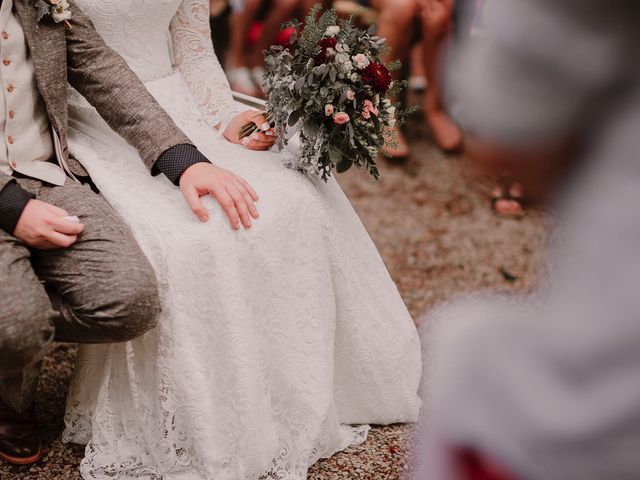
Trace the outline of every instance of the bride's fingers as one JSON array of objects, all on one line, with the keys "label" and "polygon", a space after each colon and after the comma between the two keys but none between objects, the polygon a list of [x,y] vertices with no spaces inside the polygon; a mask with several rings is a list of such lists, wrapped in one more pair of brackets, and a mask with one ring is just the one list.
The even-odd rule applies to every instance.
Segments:
[{"label": "bride's fingers", "polygon": [[257,219],[259,216],[258,212],[253,202],[253,199],[251,194],[243,184],[236,180],[236,185],[235,185],[238,190],[243,196],[249,212],[254,219]]},{"label": "bride's fingers", "polygon": [[256,124],[259,130],[263,132],[265,132],[271,129],[271,127],[267,120],[265,116],[261,114],[253,116],[252,115],[251,121]]},{"label": "bride's fingers", "polygon": [[250,140],[257,143],[261,143],[273,145],[277,139],[273,136],[269,136],[264,133],[260,132],[255,132],[250,135]]},{"label": "bride's fingers", "polygon": [[250,141],[245,143],[245,147],[250,150],[262,151],[266,151],[273,147],[273,143],[259,142],[252,140]]},{"label": "bride's fingers", "polygon": [[248,182],[241,177],[237,176],[236,175],[236,180],[242,185],[244,186],[249,193],[253,201],[258,201],[259,197],[255,190],[254,190]]},{"label": "bride's fingers", "polygon": [[225,187],[229,195],[232,199],[234,203],[235,208],[240,217],[241,221],[245,228],[250,229],[252,225],[249,210],[247,203],[252,201],[246,198],[232,183],[228,183]]}]

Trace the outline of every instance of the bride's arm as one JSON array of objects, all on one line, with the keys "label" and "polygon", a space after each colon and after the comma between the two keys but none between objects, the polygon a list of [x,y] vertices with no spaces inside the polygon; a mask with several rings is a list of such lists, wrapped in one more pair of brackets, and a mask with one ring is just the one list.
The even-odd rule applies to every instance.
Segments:
[{"label": "bride's arm", "polygon": [[183,77],[197,103],[202,116],[206,123],[215,131],[223,132],[234,117],[247,108],[239,108],[235,105],[227,78],[214,51],[209,22],[209,0],[184,0],[170,26],[172,44],[176,65]]}]

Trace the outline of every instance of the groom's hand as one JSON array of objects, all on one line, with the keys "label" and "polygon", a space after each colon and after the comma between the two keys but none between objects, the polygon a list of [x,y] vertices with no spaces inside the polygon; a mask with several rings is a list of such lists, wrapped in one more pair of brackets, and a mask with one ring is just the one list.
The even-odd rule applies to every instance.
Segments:
[{"label": "groom's hand", "polygon": [[254,202],[258,201],[258,196],[251,186],[243,179],[229,171],[216,166],[210,163],[197,163],[186,169],[179,179],[180,188],[187,202],[194,213],[202,222],[208,222],[209,214],[200,197],[210,194],[214,197],[224,210],[228,217],[232,228],[236,230],[240,228],[240,220],[246,229],[251,228],[251,216],[256,220],[259,216]]},{"label": "groom's hand", "polygon": [[84,225],[70,220],[64,217],[69,217],[69,213],[62,209],[35,199],[28,202],[21,215],[14,232],[14,236],[32,248],[49,250],[48,249],[66,248],[72,245],[77,241],[77,237],[84,229]]}]

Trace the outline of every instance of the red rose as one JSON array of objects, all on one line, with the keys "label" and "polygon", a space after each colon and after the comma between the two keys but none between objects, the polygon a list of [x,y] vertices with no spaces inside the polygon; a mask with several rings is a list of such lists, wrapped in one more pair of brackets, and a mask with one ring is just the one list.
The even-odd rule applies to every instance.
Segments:
[{"label": "red rose", "polygon": [[330,48],[335,50],[337,43],[337,39],[332,37],[328,37],[322,39],[320,43],[321,51],[315,58],[315,62],[318,66],[323,64],[327,62],[327,50]]},{"label": "red rose", "polygon": [[376,62],[372,62],[362,71],[362,78],[364,83],[372,88],[376,92],[380,94],[384,94],[389,90],[392,80],[389,70],[382,64]]}]

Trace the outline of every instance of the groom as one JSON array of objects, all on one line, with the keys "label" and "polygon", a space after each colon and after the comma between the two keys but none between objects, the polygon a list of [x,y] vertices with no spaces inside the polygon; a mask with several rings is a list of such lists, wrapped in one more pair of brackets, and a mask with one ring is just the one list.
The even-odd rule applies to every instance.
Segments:
[{"label": "groom", "polygon": [[[87,177],[87,172],[70,156],[67,146],[67,82],[74,86],[98,111],[107,122],[137,150],[153,176],[162,173],[181,188],[191,208],[201,221],[209,219],[199,197],[211,193],[223,206],[234,228],[255,210],[253,192],[243,192],[242,198],[224,198],[225,185],[233,175],[211,164],[182,133],[119,56],[108,48],[79,9],[64,2],[47,2],[44,18],[40,18],[36,0],[0,0],[0,215],[0,458],[13,464],[27,464],[37,461],[41,455],[38,427],[33,406],[39,368],[48,344],[53,340],[96,343],[128,341],[144,333],[154,326],[160,307],[153,270],[125,225],[103,199],[75,180]],[[49,294],[58,299],[53,306]]]}]

